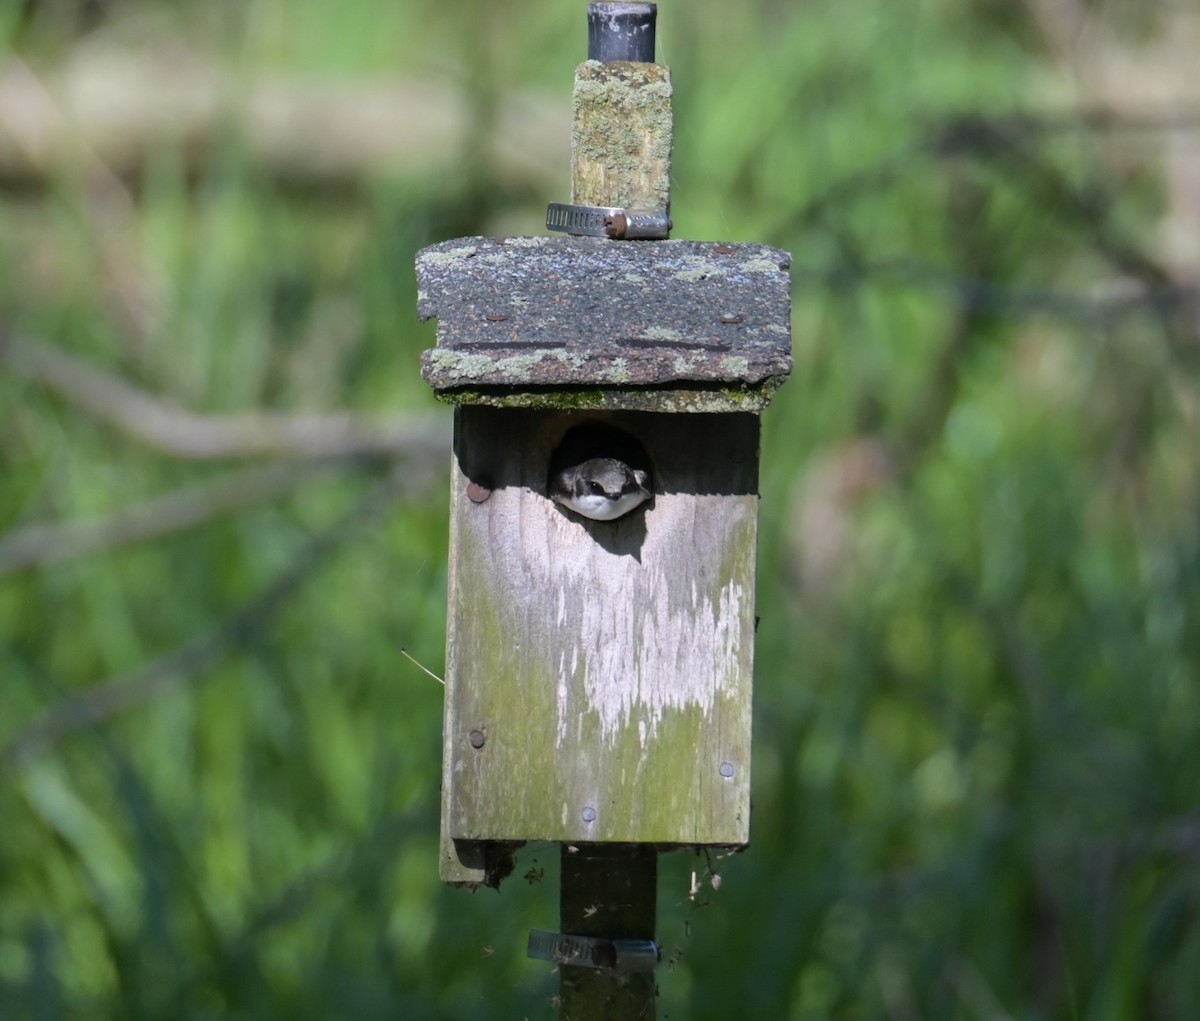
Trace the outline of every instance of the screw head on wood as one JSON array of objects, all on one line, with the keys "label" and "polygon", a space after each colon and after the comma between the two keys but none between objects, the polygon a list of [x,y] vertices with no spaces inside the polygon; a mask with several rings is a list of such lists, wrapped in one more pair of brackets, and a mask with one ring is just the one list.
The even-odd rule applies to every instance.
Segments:
[{"label": "screw head on wood", "polygon": [[492,493],[490,485],[477,481],[470,481],[467,486],[466,490],[466,494],[468,498],[472,503],[479,504],[488,500]]},{"label": "screw head on wood", "polygon": [[627,219],[623,211],[618,211],[605,218],[604,223],[604,232],[608,237],[616,239],[624,238],[627,229],[628,223]]},{"label": "screw head on wood", "polygon": [[476,749],[480,749],[486,744],[486,733],[481,729],[476,729],[470,730],[469,741],[472,747]]},{"label": "screw head on wood", "polygon": [[582,809],[581,816],[582,820],[586,823],[590,823],[594,822],[598,814],[593,806],[587,806]]},{"label": "screw head on wood", "polygon": [[653,63],[655,58],[656,3],[595,2],[588,5],[588,59],[604,62],[623,61]]}]

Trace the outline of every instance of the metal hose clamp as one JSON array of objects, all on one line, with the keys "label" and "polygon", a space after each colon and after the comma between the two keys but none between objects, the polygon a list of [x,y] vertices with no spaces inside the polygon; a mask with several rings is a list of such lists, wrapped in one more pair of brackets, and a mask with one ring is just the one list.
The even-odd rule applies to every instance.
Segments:
[{"label": "metal hose clamp", "polygon": [[666,239],[673,225],[667,210],[626,209],[621,207],[609,207],[556,203],[550,203],[547,212],[546,225],[548,229],[574,235],[607,237],[615,239]]},{"label": "metal hose clamp", "polygon": [[528,942],[527,957],[552,961],[559,964],[625,973],[652,973],[661,959],[661,949],[652,939],[632,939],[592,937],[555,933],[542,930],[531,930]]}]

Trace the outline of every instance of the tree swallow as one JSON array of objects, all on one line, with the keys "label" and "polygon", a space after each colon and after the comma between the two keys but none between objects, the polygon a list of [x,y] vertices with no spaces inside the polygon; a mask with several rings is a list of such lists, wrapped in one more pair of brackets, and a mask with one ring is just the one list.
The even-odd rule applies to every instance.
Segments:
[{"label": "tree swallow", "polygon": [[581,515],[594,520],[613,520],[626,514],[651,497],[649,473],[641,469],[632,469],[623,461],[609,457],[595,457],[561,471],[552,478],[548,494],[556,502]]}]

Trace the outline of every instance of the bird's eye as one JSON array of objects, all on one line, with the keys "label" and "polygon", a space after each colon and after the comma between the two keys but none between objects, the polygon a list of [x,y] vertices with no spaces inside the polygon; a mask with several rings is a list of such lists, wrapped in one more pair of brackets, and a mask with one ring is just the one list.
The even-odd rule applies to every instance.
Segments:
[{"label": "bird's eye", "polygon": [[602,485],[595,480],[588,480],[587,485],[590,492],[594,495],[602,496],[606,495],[605,491]]}]

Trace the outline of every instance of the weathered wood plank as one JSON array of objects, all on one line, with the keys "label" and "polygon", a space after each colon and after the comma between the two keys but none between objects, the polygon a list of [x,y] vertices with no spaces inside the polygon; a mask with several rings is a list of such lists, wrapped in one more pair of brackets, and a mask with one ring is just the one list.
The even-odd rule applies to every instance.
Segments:
[{"label": "weathered wood plank", "polygon": [[[557,412],[461,407],[456,410],[455,460],[452,479],[450,589],[444,788],[447,835],[459,840],[554,840],[739,845],[748,841],[751,683],[753,647],[758,418],[749,414],[699,415]],[[594,522],[569,514],[544,496],[549,459],[567,429],[585,419],[608,422],[637,438],[652,459],[655,497],[649,508],[613,522]]]},{"label": "weathered wood plank", "polygon": [[673,138],[671,70],[662,64],[621,61],[604,62],[589,60],[577,66],[573,99],[572,162],[572,202],[581,204],[670,210],[670,172]]}]

